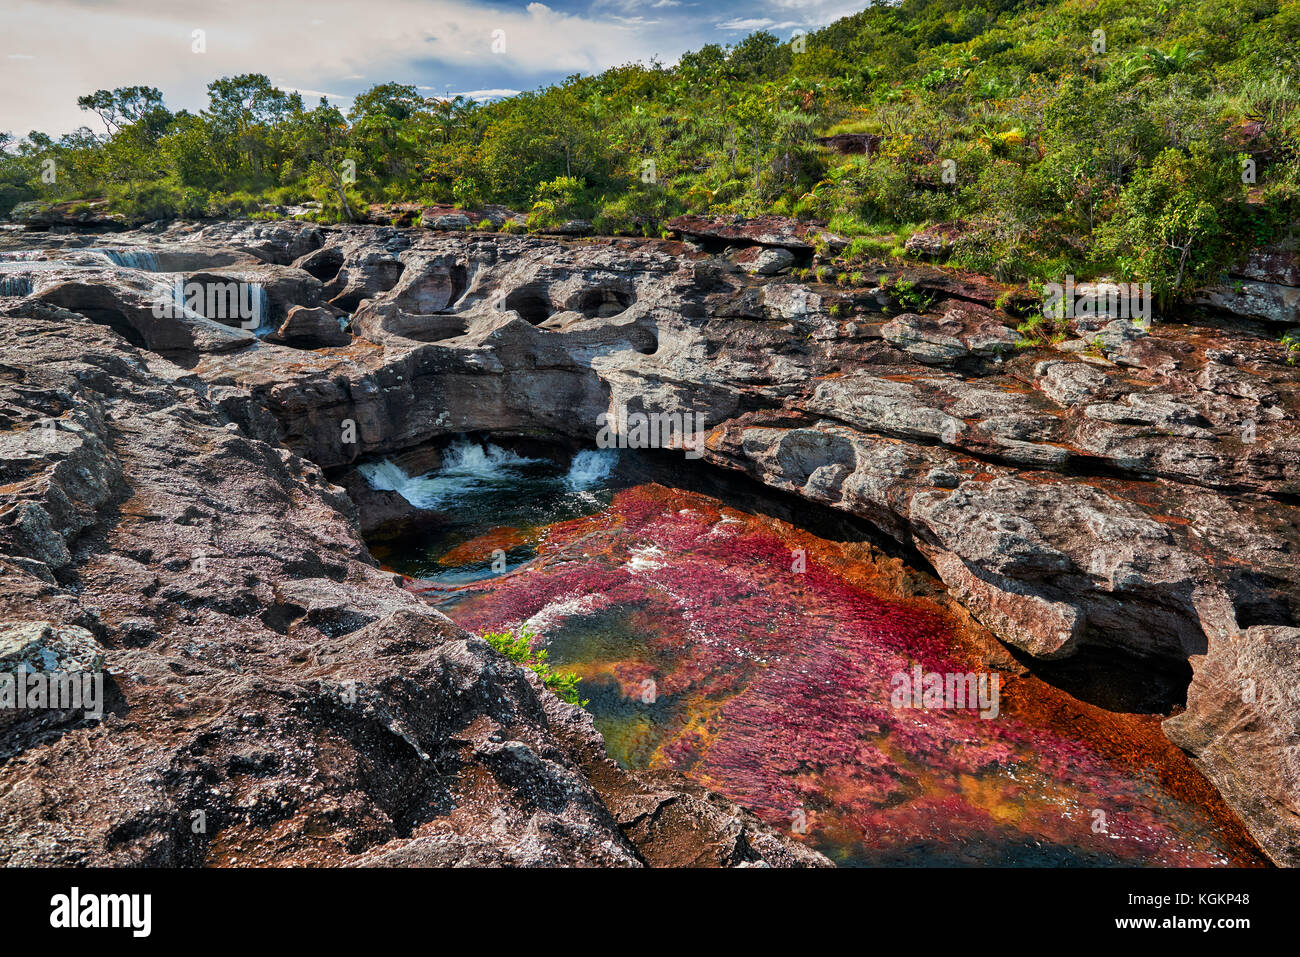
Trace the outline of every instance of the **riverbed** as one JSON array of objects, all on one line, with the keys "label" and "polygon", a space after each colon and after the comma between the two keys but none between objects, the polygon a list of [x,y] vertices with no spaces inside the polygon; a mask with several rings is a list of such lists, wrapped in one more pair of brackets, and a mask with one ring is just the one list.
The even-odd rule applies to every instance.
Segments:
[{"label": "riverbed", "polygon": [[[581,675],[580,691],[613,759],[628,768],[672,769],[735,800],[844,865],[1257,865],[1261,858],[1212,789],[1159,731],[1159,715],[1106,711],[1016,668],[997,667],[971,621],[954,614],[922,571],[907,569],[854,535],[828,539],[775,516],[748,498],[738,504],[668,481],[646,481],[612,451],[582,450],[566,458],[524,455],[489,442],[460,439],[446,450],[439,469],[411,477],[387,460],[361,466],[372,486],[397,490],[413,504],[443,514],[437,530],[374,547],[382,564],[411,578],[410,586],[471,632],[529,629],[553,665]],[[970,700],[924,694],[931,676],[971,689]]]}]

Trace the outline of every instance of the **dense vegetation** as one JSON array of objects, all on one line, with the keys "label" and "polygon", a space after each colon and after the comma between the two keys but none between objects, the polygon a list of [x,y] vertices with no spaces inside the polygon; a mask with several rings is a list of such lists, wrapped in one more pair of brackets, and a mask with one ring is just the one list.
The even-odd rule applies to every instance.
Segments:
[{"label": "dense vegetation", "polygon": [[[78,102],[101,119],[103,133],[83,129],[57,140],[33,132],[0,155],[0,215],[21,200],[107,197],[116,209],[146,218],[258,214],[264,205],[319,200],[324,218],[349,218],[373,202],[500,203],[530,212],[530,225],[543,228],[571,218],[591,219],[600,232],[656,233],[665,218],[683,212],[773,212],[824,219],[853,241],[846,258],[899,254],[905,237],[925,223],[959,221],[966,230],[954,253],[956,263],[1009,279],[1110,274],[1151,281],[1164,300],[1214,275],[1244,247],[1291,234],[1300,212],[1300,0],[905,0],[897,5],[878,5],[793,41],[757,32],[730,48],[711,45],[682,57],[678,66],[629,65],[490,104],[423,99],[412,86],[380,84],[357,98],[347,116],[324,102],[312,109],[257,74],[216,81],[205,111],[171,113],[150,87],[96,92]],[[878,134],[879,147],[869,156],[841,155],[816,144],[814,137],[844,132]],[[44,182],[42,161],[55,159],[56,182]]]}]

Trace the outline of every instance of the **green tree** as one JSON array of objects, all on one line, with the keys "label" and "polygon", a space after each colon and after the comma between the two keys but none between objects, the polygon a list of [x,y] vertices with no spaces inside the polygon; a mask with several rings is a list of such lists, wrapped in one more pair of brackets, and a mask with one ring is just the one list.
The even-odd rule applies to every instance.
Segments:
[{"label": "green tree", "polygon": [[1214,278],[1240,251],[1241,239],[1238,230],[1244,219],[1245,187],[1240,178],[1240,161],[1222,146],[1196,142],[1186,154],[1169,148],[1158,155],[1150,167],[1138,170],[1122,194],[1117,215],[1103,229],[1103,248],[1138,281],[1150,281],[1159,301],[1166,303],[1188,291],[1191,287]]}]

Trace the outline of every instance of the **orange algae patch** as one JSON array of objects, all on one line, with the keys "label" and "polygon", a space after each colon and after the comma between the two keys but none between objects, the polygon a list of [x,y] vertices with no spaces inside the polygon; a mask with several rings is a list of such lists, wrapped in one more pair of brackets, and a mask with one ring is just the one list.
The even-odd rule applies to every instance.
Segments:
[{"label": "orange algae patch", "polygon": [[441,564],[452,567],[491,559],[497,550],[506,551],[519,546],[529,544],[536,540],[536,536],[519,529],[511,527],[497,527],[454,547],[439,558]]}]

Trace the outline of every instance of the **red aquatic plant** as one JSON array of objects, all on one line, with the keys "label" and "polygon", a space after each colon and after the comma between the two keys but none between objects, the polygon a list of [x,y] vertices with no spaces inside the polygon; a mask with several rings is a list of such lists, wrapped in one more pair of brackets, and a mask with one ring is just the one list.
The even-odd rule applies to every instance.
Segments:
[{"label": "red aquatic plant", "polygon": [[[579,669],[597,721],[613,741],[621,723],[636,719],[638,752],[651,765],[676,768],[751,808],[777,826],[793,829],[842,860],[865,862],[1136,862],[1189,865],[1220,863],[1228,858],[1210,817],[1164,792],[1155,778],[1113,763],[1084,741],[1005,715],[985,720],[973,709],[896,707],[892,695],[899,674],[969,672],[975,655],[958,640],[937,606],[871,592],[858,570],[794,555],[810,538],[771,521],[726,508],[706,496],[645,485],[619,493],[607,511],[547,528],[537,560],[514,574],[464,587],[446,610],[471,631],[544,623],[554,665]],[[603,681],[610,689],[609,705],[594,691]]]}]

